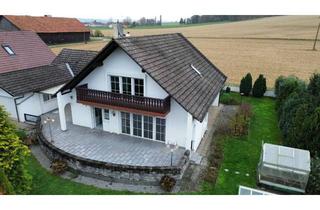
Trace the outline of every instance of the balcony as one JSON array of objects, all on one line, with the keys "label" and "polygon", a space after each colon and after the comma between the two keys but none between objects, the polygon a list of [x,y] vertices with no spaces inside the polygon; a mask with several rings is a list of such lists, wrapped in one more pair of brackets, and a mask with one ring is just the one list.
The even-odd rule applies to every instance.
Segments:
[{"label": "balcony", "polygon": [[145,97],[130,95],[126,95],[118,93],[109,92],[97,90],[89,89],[85,86],[80,86],[76,88],[77,102],[83,104],[90,105],[102,108],[111,108],[123,111],[145,114],[164,116],[170,111],[170,96],[166,97],[165,99],[161,99]]}]

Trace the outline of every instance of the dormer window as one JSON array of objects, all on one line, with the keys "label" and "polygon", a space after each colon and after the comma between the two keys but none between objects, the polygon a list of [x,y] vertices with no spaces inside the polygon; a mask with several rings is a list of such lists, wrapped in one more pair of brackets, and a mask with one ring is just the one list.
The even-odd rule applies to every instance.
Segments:
[{"label": "dormer window", "polygon": [[3,49],[9,54],[7,55],[13,56],[11,55],[15,55],[15,53],[11,47],[10,45],[2,45]]}]

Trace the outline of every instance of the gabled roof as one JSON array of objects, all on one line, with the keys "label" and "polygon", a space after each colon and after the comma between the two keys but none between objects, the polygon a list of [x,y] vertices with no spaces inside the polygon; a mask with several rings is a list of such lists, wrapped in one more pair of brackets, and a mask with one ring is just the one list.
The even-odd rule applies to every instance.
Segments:
[{"label": "gabled roof", "polygon": [[89,32],[91,31],[87,28],[86,28],[84,24],[79,21],[78,19],[74,18],[53,17],[49,16],[23,16],[7,15],[3,15],[3,18],[4,17],[18,28],[21,30],[29,30],[33,31],[37,33],[52,33],[75,32]]},{"label": "gabled roof", "polygon": [[61,91],[68,90],[73,88],[92,71],[98,66],[102,64],[103,60],[113,52],[117,47],[121,48],[174,99],[187,111],[195,117],[198,121],[203,121],[206,114],[214,99],[222,88],[227,77],[215,66],[198,50],[181,34],[164,34],[162,35],[155,35],[139,37],[128,37],[116,39],[112,39],[86,67],[75,77],[61,89]]},{"label": "gabled roof", "polygon": [[[55,55],[39,37],[36,33],[29,31],[13,31],[9,32],[0,32],[0,73],[19,70],[28,68],[32,68],[37,66],[41,66],[50,64],[54,59]],[[2,46],[9,46],[14,51],[15,55],[9,55]]]},{"label": "gabled roof", "polygon": [[67,63],[69,64],[74,74],[75,76],[99,53],[97,51],[81,50],[72,49],[68,49],[64,48],[54,60],[52,63],[52,64],[56,64]]},{"label": "gabled roof", "polygon": [[31,68],[17,71],[13,71],[0,74],[0,87],[13,96],[18,96],[30,92],[36,92],[50,88],[59,85],[66,83],[72,79],[71,75],[65,64],[61,64],[59,65],[48,65]]},{"label": "gabled roof", "polygon": [[69,70],[66,65],[67,62],[73,70],[74,75],[77,75],[95,56],[98,53],[94,51],[63,49],[60,53],[52,63],[48,65],[39,66],[31,68],[27,68],[22,70],[0,73],[0,87],[13,96],[18,96],[30,92],[36,92],[44,90],[53,87],[64,84],[69,81],[73,78]]}]

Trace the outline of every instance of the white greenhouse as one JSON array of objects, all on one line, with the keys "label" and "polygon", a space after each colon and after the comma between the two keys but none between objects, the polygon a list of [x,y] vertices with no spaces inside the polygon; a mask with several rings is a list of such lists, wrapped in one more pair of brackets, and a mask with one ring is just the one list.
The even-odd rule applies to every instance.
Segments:
[{"label": "white greenhouse", "polygon": [[258,180],[259,184],[263,184],[267,186],[270,186],[289,191],[304,193],[306,188],[309,176],[310,170],[310,155],[309,151],[277,145],[269,144],[263,144],[263,148],[258,166]]}]

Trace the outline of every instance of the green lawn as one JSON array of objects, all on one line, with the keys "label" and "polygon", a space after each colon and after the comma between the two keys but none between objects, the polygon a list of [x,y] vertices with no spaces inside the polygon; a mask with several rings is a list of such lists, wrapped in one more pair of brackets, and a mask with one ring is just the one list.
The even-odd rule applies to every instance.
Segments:
[{"label": "green lawn", "polygon": [[36,159],[32,156],[28,157],[28,162],[27,169],[31,174],[33,178],[32,185],[32,191],[28,194],[35,195],[113,195],[132,194],[131,192],[123,191],[116,191],[96,188],[96,187],[86,185],[78,183],[53,175],[43,168]]},{"label": "green lawn", "polygon": [[[223,146],[224,159],[220,169],[217,181],[215,185],[208,183],[203,183],[202,193],[209,194],[237,194],[239,185],[243,185],[251,187],[256,187],[256,168],[259,161],[262,141],[270,143],[279,144],[281,141],[280,131],[277,125],[278,125],[277,116],[275,110],[275,102],[273,99],[264,97],[264,98],[259,99],[251,97],[243,97],[243,103],[248,103],[252,105],[254,116],[251,120],[249,130],[248,136],[242,137],[233,137],[225,136],[223,140],[224,141]],[[231,93],[233,97],[241,97],[236,93]],[[241,173],[239,174],[235,174],[235,170]],[[223,169],[229,169],[228,173]],[[248,173],[248,178],[246,175]]]}]

